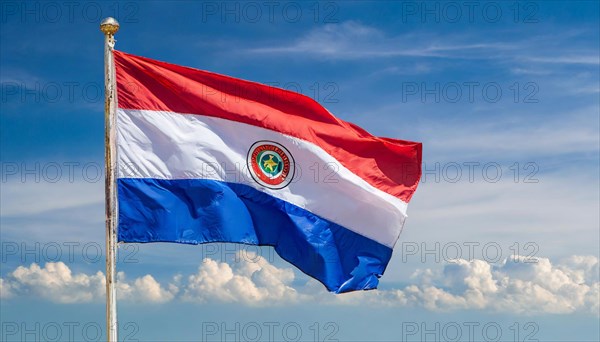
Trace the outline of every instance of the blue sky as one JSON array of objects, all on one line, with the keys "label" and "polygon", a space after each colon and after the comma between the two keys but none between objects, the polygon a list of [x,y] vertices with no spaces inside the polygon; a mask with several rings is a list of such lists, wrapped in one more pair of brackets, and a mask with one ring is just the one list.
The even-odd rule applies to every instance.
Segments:
[{"label": "blue sky", "polygon": [[390,340],[479,340],[524,341],[599,340],[599,266],[600,38],[598,1],[498,2],[225,2],[5,2],[0,6],[1,158],[1,314],[3,340],[39,339],[62,340],[102,339],[104,326],[103,285],[104,218],[102,165],[103,155],[103,37],[98,27],[103,16],[115,16],[121,23],[115,48],[126,52],[295,90],[314,98],[340,118],[358,124],[373,134],[423,142],[424,178],[409,206],[409,217],[378,291],[335,296],[277,257],[270,249],[230,245],[186,246],[163,244],[120,246],[119,318],[122,339],[155,340]]}]

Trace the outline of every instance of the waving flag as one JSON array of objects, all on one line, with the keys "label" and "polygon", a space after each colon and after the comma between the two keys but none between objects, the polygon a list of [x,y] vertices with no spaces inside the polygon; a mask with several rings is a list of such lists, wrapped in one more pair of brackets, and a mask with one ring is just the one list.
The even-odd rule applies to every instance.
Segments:
[{"label": "waving flag", "polygon": [[335,117],[313,100],[299,94],[251,82],[115,51],[118,108],[116,116],[117,150],[118,238],[121,242],[171,242],[191,244],[226,242],[273,246],[280,256],[336,293],[375,288],[388,263],[405,221],[407,204],[416,189],[421,173],[421,143],[376,137],[356,126]]}]

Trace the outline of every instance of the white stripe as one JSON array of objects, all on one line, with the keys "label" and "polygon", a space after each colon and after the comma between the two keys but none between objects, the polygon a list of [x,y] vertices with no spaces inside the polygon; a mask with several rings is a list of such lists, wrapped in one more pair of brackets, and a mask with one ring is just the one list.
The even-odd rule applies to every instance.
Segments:
[{"label": "white stripe", "polygon": [[[407,203],[372,186],[340,164],[337,160],[315,144],[270,130],[229,120],[205,116],[157,111],[119,109],[117,115],[118,178],[197,179],[208,179],[245,184],[302,208],[389,247],[393,247],[399,236],[406,216]],[[258,140],[270,140],[285,146],[295,159],[296,171],[292,183],[283,189],[275,190],[265,188],[253,180],[247,168],[246,159],[249,148]]]}]

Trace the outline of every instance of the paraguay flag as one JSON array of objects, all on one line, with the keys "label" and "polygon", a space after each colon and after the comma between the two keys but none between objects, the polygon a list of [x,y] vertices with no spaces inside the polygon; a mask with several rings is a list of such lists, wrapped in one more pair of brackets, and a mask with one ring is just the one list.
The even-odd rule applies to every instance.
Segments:
[{"label": "paraguay flag", "polygon": [[118,241],[123,242],[171,242],[191,244],[226,242],[272,246],[280,256],[325,285],[329,291],[338,293],[375,288],[388,263],[405,221],[407,205],[417,187],[421,174],[421,143],[376,137],[357,126],[337,118],[313,100],[300,94],[256,83],[115,51],[118,108],[116,115],[118,218]]}]

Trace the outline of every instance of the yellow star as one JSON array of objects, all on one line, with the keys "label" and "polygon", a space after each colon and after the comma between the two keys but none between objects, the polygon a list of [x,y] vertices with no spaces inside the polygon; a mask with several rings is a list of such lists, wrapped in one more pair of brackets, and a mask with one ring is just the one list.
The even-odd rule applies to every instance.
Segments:
[{"label": "yellow star", "polygon": [[274,172],[274,167],[275,167],[279,164],[273,160],[273,155],[270,155],[268,160],[266,160],[263,162],[263,166],[265,169],[269,169],[269,172]]}]

